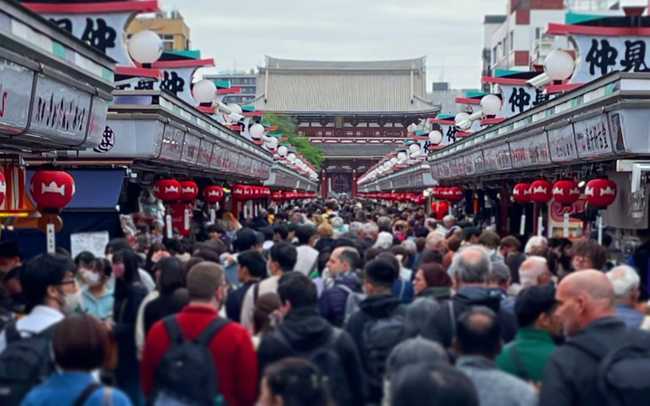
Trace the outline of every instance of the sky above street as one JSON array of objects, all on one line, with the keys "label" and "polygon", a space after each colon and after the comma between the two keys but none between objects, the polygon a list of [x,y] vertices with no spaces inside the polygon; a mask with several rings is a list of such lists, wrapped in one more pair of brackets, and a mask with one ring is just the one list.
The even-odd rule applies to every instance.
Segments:
[{"label": "sky above street", "polygon": [[483,15],[488,14],[504,14],[507,0],[242,0],[160,0],[164,10],[176,9],[180,11],[191,30],[192,48],[201,50],[203,55],[214,57],[218,71],[247,70],[263,65],[265,55],[283,58],[327,60],[373,60],[409,58],[427,56],[427,82],[445,80],[456,88],[479,87],[483,38]]}]

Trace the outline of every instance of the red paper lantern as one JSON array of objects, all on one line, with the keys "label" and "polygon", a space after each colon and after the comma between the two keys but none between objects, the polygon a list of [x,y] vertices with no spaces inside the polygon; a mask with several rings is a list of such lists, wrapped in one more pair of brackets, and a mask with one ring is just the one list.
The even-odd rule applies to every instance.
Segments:
[{"label": "red paper lantern", "polygon": [[225,196],[223,187],[219,186],[207,186],[204,190],[203,194],[205,202],[209,204],[215,204],[221,202]]},{"label": "red paper lantern", "polygon": [[181,187],[181,191],[180,200],[187,202],[193,201],[198,197],[199,191],[198,185],[193,181],[180,181]]},{"label": "red paper lantern", "polygon": [[598,208],[604,208],[610,205],[615,201],[617,193],[617,184],[609,179],[599,178],[591,180],[586,184],[585,193],[587,203],[591,206]]},{"label": "red paper lantern", "polygon": [[0,204],[1,206],[4,202],[6,196],[6,192],[7,188],[6,179],[4,174],[1,170],[0,173]]},{"label": "red paper lantern", "polygon": [[450,202],[455,203],[461,201],[464,197],[464,193],[462,189],[462,188],[455,186],[446,189],[446,197]]},{"label": "red paper lantern", "polygon": [[570,206],[578,200],[580,196],[580,191],[576,182],[572,180],[559,180],[554,183],[552,190],[553,199],[557,202],[561,204],[566,206]]},{"label": "red paper lantern", "polygon": [[539,180],[533,181],[530,185],[530,200],[535,203],[548,203],[552,197],[551,192],[551,186],[549,182],[540,178]]},{"label": "red paper lantern", "polygon": [[442,220],[448,213],[449,215],[449,203],[446,201],[434,201],[431,205],[432,214],[433,214],[435,219],[440,220]]},{"label": "red paper lantern", "polygon": [[174,179],[162,179],[157,181],[156,181],[153,187],[153,192],[156,197],[164,202],[177,201],[180,199],[181,193],[181,183]]},{"label": "red paper lantern", "polygon": [[75,193],[75,185],[74,178],[68,173],[64,171],[44,170],[39,170],[32,176],[30,188],[31,194],[39,209],[54,209],[58,210],[62,209],[68,205],[72,199]]},{"label": "red paper lantern", "polygon": [[514,186],[513,191],[513,198],[516,203],[524,204],[531,202],[531,197],[530,184],[526,183],[519,183]]}]

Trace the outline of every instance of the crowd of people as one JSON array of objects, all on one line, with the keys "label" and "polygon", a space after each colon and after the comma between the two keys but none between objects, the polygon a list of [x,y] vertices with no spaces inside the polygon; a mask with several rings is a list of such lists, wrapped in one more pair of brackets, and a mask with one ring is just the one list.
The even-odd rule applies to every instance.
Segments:
[{"label": "crowd of people", "polygon": [[287,206],[259,211],[255,218],[238,220],[228,212],[214,224],[198,224],[191,238],[164,239],[140,224],[138,238],[110,240],[102,257],[84,251],[73,258],[64,250],[23,259],[14,241],[0,242],[0,405],[226,405],[230,406],[431,405],[640,405],[650,398],[650,318],[647,314],[649,249],[642,245],[626,264],[611,263],[607,248],[590,239],[574,240],[503,235],[450,215],[439,221],[427,216],[422,207],[346,199],[311,201],[300,206]]}]

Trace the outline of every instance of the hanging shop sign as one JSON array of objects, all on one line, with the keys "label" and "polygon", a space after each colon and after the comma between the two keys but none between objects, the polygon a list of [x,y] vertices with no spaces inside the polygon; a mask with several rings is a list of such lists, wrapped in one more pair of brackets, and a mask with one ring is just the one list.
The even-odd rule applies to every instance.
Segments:
[{"label": "hanging shop sign", "polygon": [[32,84],[34,75],[33,71],[25,67],[0,57],[0,132],[5,132],[11,134],[19,133],[27,127],[28,117],[30,108]]},{"label": "hanging shop sign", "polygon": [[572,124],[570,124],[547,130],[551,161],[556,162],[574,162],[578,157],[574,133],[574,128]]},{"label": "hanging shop sign", "polygon": [[582,158],[590,158],[599,157],[612,154],[614,150],[608,124],[607,116],[603,114],[597,116],[581,120],[576,120],[574,126],[578,157]]},{"label": "hanging shop sign", "polygon": [[545,133],[543,132],[532,136],[524,138],[518,141],[514,141],[510,143],[511,156],[513,168],[519,168],[543,165],[550,163],[550,156],[547,138]]}]

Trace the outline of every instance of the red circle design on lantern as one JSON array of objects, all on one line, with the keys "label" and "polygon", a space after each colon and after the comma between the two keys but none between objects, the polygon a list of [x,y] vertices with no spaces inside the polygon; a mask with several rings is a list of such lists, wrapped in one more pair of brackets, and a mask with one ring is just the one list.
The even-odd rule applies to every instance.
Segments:
[{"label": "red circle design on lantern", "polygon": [[155,197],[156,197],[164,202],[176,201],[180,199],[181,193],[181,186],[180,182],[175,179],[161,179],[156,181],[153,187],[153,192]]},{"label": "red circle design on lantern", "polygon": [[211,185],[206,187],[203,192],[203,196],[206,203],[210,204],[214,204],[218,203],[222,201],[224,197],[224,191],[223,187]]},{"label": "red circle design on lantern", "polygon": [[566,206],[570,206],[578,200],[580,196],[580,191],[576,182],[573,180],[566,179],[557,181],[553,184],[552,193],[554,201]]},{"label": "red circle design on lantern", "polygon": [[437,220],[442,220],[448,213],[449,215],[449,203],[446,201],[434,201],[431,205],[432,212]]},{"label": "red circle design on lantern", "polygon": [[447,188],[446,193],[447,193],[446,198],[451,202],[455,203],[460,201],[464,198],[464,194],[463,189],[457,186],[455,186]]},{"label": "red circle design on lantern", "polygon": [[198,197],[199,191],[198,185],[193,181],[180,181],[181,187],[180,200],[187,202],[193,201]]},{"label": "red circle design on lantern", "polygon": [[68,205],[72,199],[75,193],[75,185],[74,178],[68,173],[64,171],[44,170],[39,170],[32,176],[30,188],[31,194],[38,207],[42,209],[62,209]]},{"label": "red circle design on lantern", "polygon": [[513,198],[516,203],[524,204],[531,202],[531,197],[530,184],[526,183],[519,183],[514,186],[513,191]]},{"label": "red circle design on lantern", "polygon": [[551,192],[551,184],[547,181],[543,179],[538,180],[534,181],[530,184],[530,198],[531,202],[538,203],[548,203],[552,197]]},{"label": "red circle design on lantern", "polygon": [[585,193],[587,203],[591,206],[598,208],[604,208],[610,205],[615,201],[617,194],[617,184],[612,180],[601,178],[591,180],[586,184]]}]

